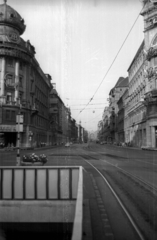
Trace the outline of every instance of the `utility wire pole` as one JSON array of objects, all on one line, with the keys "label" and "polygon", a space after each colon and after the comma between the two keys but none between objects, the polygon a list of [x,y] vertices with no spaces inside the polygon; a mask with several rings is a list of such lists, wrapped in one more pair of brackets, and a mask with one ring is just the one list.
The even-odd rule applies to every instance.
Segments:
[{"label": "utility wire pole", "polygon": [[23,115],[21,115],[21,108],[20,99],[18,99],[19,103],[17,104],[19,104],[19,108],[18,113],[16,117],[16,123],[17,139],[17,150],[16,161],[16,165],[19,166],[21,165],[21,161],[20,150],[20,132],[24,131],[23,130]]}]

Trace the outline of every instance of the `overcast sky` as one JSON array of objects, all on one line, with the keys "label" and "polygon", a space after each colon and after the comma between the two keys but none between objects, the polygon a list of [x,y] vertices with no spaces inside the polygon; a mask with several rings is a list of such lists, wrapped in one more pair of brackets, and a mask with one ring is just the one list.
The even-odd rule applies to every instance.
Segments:
[{"label": "overcast sky", "polygon": [[[137,22],[114,64],[110,70],[96,94],[95,92],[105,75],[130,29],[142,8],[142,4],[140,0],[8,0],[7,4],[14,8],[24,18],[26,26],[26,30],[22,37],[25,40],[29,40],[36,50],[36,58],[44,72],[50,74],[56,84],[56,88],[65,105],[71,108],[72,117],[76,119],[78,124],[80,120],[83,126],[88,130],[96,130],[98,121],[102,118],[103,109],[108,105],[107,99],[110,89],[113,88],[120,76],[126,77],[128,68],[144,37],[143,30],[143,18],[141,15]],[[84,108],[94,94],[95,95],[89,106],[80,113],[80,110]]]}]

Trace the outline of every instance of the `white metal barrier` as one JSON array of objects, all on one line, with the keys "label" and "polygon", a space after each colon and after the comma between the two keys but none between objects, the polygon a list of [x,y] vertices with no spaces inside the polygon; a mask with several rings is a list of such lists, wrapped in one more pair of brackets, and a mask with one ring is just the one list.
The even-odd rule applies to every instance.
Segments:
[{"label": "white metal barrier", "polygon": [[83,209],[83,178],[82,167],[39,167],[35,166],[27,167],[21,166],[15,167],[0,167],[0,222],[68,222],[66,221],[73,222],[72,240],[82,240]]},{"label": "white metal barrier", "polygon": [[77,195],[78,182],[79,174],[79,167],[34,167],[0,167],[0,200],[54,200],[76,199]]}]

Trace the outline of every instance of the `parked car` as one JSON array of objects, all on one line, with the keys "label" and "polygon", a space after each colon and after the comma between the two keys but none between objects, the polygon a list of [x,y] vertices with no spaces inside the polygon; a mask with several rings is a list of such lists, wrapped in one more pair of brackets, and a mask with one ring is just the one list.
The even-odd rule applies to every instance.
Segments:
[{"label": "parked car", "polygon": [[70,147],[70,143],[68,141],[65,145],[65,147]]}]

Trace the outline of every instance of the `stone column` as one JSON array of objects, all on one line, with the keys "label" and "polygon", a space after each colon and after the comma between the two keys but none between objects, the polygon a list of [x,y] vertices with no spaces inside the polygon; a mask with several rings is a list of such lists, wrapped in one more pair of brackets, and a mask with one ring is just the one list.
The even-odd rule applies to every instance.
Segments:
[{"label": "stone column", "polygon": [[153,126],[151,126],[151,139],[152,137],[151,141],[152,139],[151,143],[151,147],[155,148],[156,141],[155,136],[155,127]]},{"label": "stone column", "polygon": [[148,121],[146,124],[146,145],[147,147],[151,147],[152,143],[151,145],[151,126],[150,128]]},{"label": "stone column", "polygon": [[6,61],[4,57],[1,59],[1,73],[0,78],[1,76],[0,87],[1,87],[0,96],[4,96],[4,92],[5,80],[5,69]]},{"label": "stone column", "polygon": [[20,62],[16,61],[15,66],[15,82],[16,86],[15,91],[15,99],[14,99],[15,101],[16,103],[19,97],[19,84],[18,86],[19,82],[19,63]]}]

